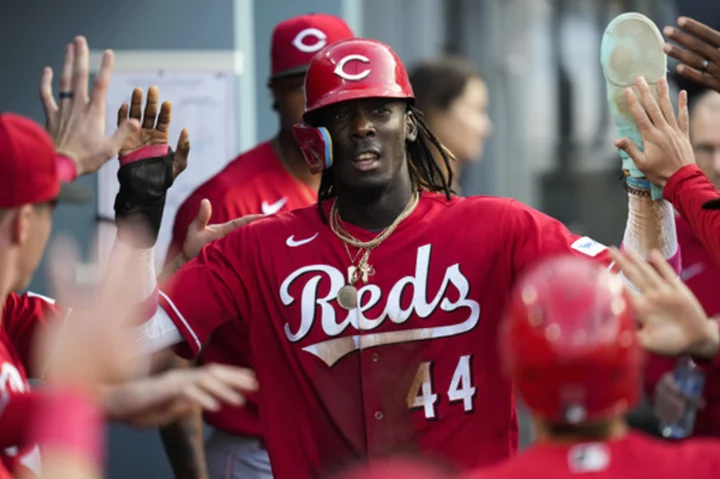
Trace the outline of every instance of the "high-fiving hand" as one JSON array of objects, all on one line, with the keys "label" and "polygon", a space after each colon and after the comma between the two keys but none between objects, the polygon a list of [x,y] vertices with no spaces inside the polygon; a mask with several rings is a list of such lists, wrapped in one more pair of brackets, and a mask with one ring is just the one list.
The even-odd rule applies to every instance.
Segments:
[{"label": "high-fiving hand", "polygon": [[140,123],[135,120],[123,123],[110,137],[106,136],[106,98],[114,63],[114,54],[109,49],[103,53],[101,66],[96,76],[92,92],[88,93],[89,65],[89,51],[86,39],[79,35],[71,44],[67,45],[60,80],[59,107],[54,97],[52,88],[53,70],[47,66],[43,71],[40,87],[40,94],[46,118],[46,129],[54,141],[57,152],[70,158],[75,163],[78,176],[94,172],[117,154],[126,138],[140,129]]},{"label": "high-fiving hand", "polygon": [[680,17],[677,22],[678,27],[666,26],[663,32],[667,37],[681,45],[666,44],[664,49],[665,53],[681,62],[677,68],[678,72],[685,77],[720,93],[720,32],[702,23],[688,17]]}]

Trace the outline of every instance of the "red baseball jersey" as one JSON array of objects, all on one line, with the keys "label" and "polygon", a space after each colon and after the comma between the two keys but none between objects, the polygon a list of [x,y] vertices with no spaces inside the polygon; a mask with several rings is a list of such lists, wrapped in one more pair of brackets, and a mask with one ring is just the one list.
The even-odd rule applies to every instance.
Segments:
[{"label": "red baseball jersey", "polygon": [[[226,337],[238,352],[249,343],[253,364],[259,380],[264,431],[275,478],[314,478],[322,469],[358,458],[373,458],[401,450],[445,457],[465,469],[495,463],[515,454],[518,436],[511,381],[502,373],[498,353],[498,329],[507,294],[519,272],[541,257],[574,251],[609,263],[606,248],[588,238],[578,238],[557,221],[514,200],[489,197],[447,199],[437,193],[422,193],[418,207],[371,255],[369,261],[375,272],[359,290],[359,309],[344,311],[335,300],[356,250],[348,248],[332,232],[315,207],[304,208],[254,222],[205,247],[198,258],[188,263],[162,288],[161,305],[187,340],[178,352],[192,358],[217,330],[227,323],[245,323],[247,338]],[[345,226],[357,239],[368,240],[376,234],[351,225]],[[331,200],[322,205],[328,213]]]},{"label": "red baseball jersey", "polygon": [[556,445],[544,443],[533,445],[516,457],[498,466],[468,475],[463,479],[550,479],[581,478],[636,479],[641,478],[664,479],[677,479],[681,478],[704,479],[717,478],[720,470],[720,442],[705,440],[692,440],[681,443],[671,443],[648,437],[632,431],[627,437],[613,441]]},{"label": "red baseball jersey", "polygon": [[[720,265],[716,264],[713,259],[682,217],[676,216],[676,229],[683,262],[681,274],[683,280],[699,300],[708,316],[720,316],[720,295],[716,294],[720,282]],[[720,365],[712,364],[705,369],[706,379],[703,395],[706,402],[706,407],[698,410],[694,430],[694,436],[720,436]],[[654,355],[648,355],[645,379],[645,386],[646,392],[651,398],[654,394],[657,383],[662,375],[673,370],[675,365],[675,359]]]},{"label": "red baseball jersey", "polygon": [[3,463],[8,470],[15,471],[21,466],[40,476],[40,454],[37,445],[27,444],[25,440],[27,412],[30,405],[29,399],[30,389],[27,372],[31,367],[31,356],[34,336],[38,328],[57,312],[52,300],[38,295],[28,294],[18,295],[10,292],[3,306],[0,336],[0,447],[4,447],[1,455]]},{"label": "red baseball jersey", "polygon": [[[253,149],[240,155],[218,174],[202,185],[189,196],[179,209],[174,223],[172,244],[165,261],[171,261],[181,249],[189,226],[196,216],[202,199],[207,198],[212,204],[211,223],[223,223],[239,217],[251,214],[271,214],[316,204],[317,193],[287,172],[270,142],[265,142]],[[215,334],[213,339],[203,351],[201,361],[205,363],[219,363],[244,367],[251,367],[248,344],[239,345],[229,338],[247,338],[246,325],[242,322],[237,321],[228,324]],[[262,436],[262,432],[258,412],[257,396],[250,395],[245,406],[241,408],[225,405],[217,412],[205,412],[204,417],[206,422],[217,428],[238,435]]]}]

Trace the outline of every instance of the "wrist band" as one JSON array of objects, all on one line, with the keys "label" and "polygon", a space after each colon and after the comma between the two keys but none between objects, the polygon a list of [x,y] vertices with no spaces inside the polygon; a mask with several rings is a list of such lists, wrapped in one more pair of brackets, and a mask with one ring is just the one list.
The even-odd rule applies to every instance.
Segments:
[{"label": "wrist band", "polygon": [[626,175],[626,184],[628,188],[638,190],[651,190],[651,183],[647,180],[643,178],[634,178]]},{"label": "wrist band", "polygon": [[168,154],[170,147],[166,144],[161,145],[152,145],[144,146],[129,154],[119,158],[120,166],[123,166],[130,163],[141,160],[156,157],[164,156]]},{"label": "wrist band", "polygon": [[74,181],[77,177],[77,168],[75,162],[67,156],[62,154],[56,153],[56,160],[58,172],[59,177],[61,182],[68,183]]},{"label": "wrist band", "polygon": [[63,451],[83,458],[100,468],[102,464],[104,454],[104,425],[103,416],[99,407],[89,396],[73,391],[54,391],[43,391],[36,410],[31,420],[30,432],[32,441],[38,443],[42,449],[51,449],[58,452]]}]

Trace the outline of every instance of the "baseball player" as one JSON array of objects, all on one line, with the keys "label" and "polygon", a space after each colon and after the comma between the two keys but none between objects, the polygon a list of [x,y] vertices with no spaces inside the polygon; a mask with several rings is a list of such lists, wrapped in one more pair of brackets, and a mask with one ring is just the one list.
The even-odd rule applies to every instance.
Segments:
[{"label": "baseball player", "polygon": [[[184,242],[188,227],[200,210],[210,209],[210,222],[223,223],[252,214],[268,215],[316,204],[319,178],[309,172],[292,132],[292,126],[301,121],[305,101],[303,89],[307,67],[313,55],[327,45],[354,35],[342,18],[320,13],[293,17],[278,24],[273,31],[271,45],[271,74],[267,84],[273,98],[273,108],[279,116],[279,130],[275,137],[240,155],[229,163],[222,171],[194,191],[178,210],[173,229],[173,237],[166,261],[175,259]],[[206,412],[203,419],[215,428],[205,445],[207,459],[203,461],[202,422],[199,417],[186,417],[161,431],[166,452],[177,477],[192,478],[205,477],[205,461],[210,477],[219,477],[231,468],[233,477],[252,478],[272,478],[269,461],[262,442],[262,429],[258,415],[257,397],[251,396],[244,408],[224,407],[219,412]],[[247,337],[246,333],[232,333],[232,329],[245,327],[240,322],[226,325],[203,352],[201,362],[227,364],[245,367],[250,366],[249,345],[238,348],[231,337]]]},{"label": "baseball player", "polygon": [[[716,293],[716,286],[720,280],[720,266],[715,263],[691,230],[684,219],[677,215],[676,222],[678,241],[682,251],[683,266],[681,277],[698,299],[709,316],[720,315],[720,300]],[[697,97],[691,104],[690,113],[690,138],[698,166],[713,183],[716,189],[720,184],[720,93],[710,90]],[[668,358],[649,354],[644,381],[646,392],[652,400],[657,417],[665,424],[673,423],[680,419],[684,412],[687,402],[673,376],[676,358]],[[719,400],[720,372],[710,367],[706,372],[706,378],[703,392],[704,406],[698,410],[693,434],[700,436],[720,436],[720,404]]]},{"label": "baseball player", "polygon": [[[119,236],[126,245],[115,250],[142,266],[137,253],[159,228],[165,193],[187,158],[187,147],[181,143],[177,152],[169,151],[166,140],[163,156],[153,156],[163,147],[158,141],[170,120],[169,103],[160,108],[160,120],[155,124],[158,113],[157,92],[149,94],[145,118],[141,114],[141,96],[129,107],[124,107],[125,117],[112,137],[106,137],[104,130],[105,93],[112,69],[112,52],[106,52],[92,92],[87,91],[89,51],[85,39],[79,36],[67,49],[61,81],[60,107],[56,104],[51,91],[52,71],[45,69],[41,89],[46,114],[48,133],[29,119],[10,114],[0,115],[0,261],[3,266],[0,281],[0,375],[0,444],[5,471],[17,471],[22,466],[26,473],[39,474],[39,456],[37,447],[25,443],[26,423],[32,415],[36,397],[30,392],[27,376],[40,377],[48,363],[36,364],[31,354],[36,337],[55,317],[64,322],[71,321],[72,311],[58,309],[52,300],[28,293],[20,295],[13,292],[25,289],[41,257],[50,232],[53,206],[59,200],[88,200],[87,195],[69,183],[78,175],[94,172],[121,150],[120,191],[116,199]],[[100,392],[109,418],[156,425],[188,409],[187,402],[215,407],[217,399],[240,403],[243,399],[227,389],[238,389],[239,370],[220,368],[214,371],[199,371],[195,374],[176,374],[137,383],[106,388]],[[135,236],[137,220],[150,227],[149,235]],[[132,286],[142,286],[146,281],[138,281]],[[156,300],[154,295],[146,300],[152,304]],[[153,144],[140,149],[137,144]],[[156,138],[147,139],[151,132]]]},{"label": "baseball player", "polygon": [[[294,129],[312,170],[322,173],[318,205],[260,219],[205,247],[199,256],[185,265],[162,288],[161,307],[142,332],[144,347],[153,350],[178,344],[177,351],[189,358],[197,355],[222,325],[235,321],[246,325],[246,337],[237,338],[237,349],[249,344],[260,387],[261,418],[273,471],[276,478],[312,478],[328,467],[359,458],[371,459],[403,449],[438,455],[465,469],[492,464],[511,456],[518,446],[512,384],[501,373],[496,338],[504,300],[518,273],[542,257],[567,252],[608,262],[607,248],[588,238],[578,238],[557,221],[513,200],[487,197],[458,198],[449,193],[449,183],[431,152],[430,144],[438,148],[445,164],[453,160],[413,107],[413,95],[403,63],[386,44],[365,38],[336,42],[313,57],[306,78],[305,124]],[[633,197],[626,238],[636,235],[635,243],[669,245],[675,241],[658,222],[658,206],[645,197]],[[637,216],[641,204],[649,209]]]},{"label": "baseball player", "polygon": [[[642,352],[630,303],[619,278],[600,266],[583,258],[563,256],[540,263],[519,281],[510,298],[507,315],[501,331],[501,348],[503,360],[520,394],[532,412],[538,442],[502,465],[467,476],[474,479],[549,478],[557,479],[576,477],[619,478],[649,477],[674,479],[680,477],[707,478],[716,477],[720,467],[720,443],[691,441],[675,445],[631,431],[623,416],[641,397],[639,384],[642,373]],[[673,270],[665,263],[664,268],[675,278]]]}]

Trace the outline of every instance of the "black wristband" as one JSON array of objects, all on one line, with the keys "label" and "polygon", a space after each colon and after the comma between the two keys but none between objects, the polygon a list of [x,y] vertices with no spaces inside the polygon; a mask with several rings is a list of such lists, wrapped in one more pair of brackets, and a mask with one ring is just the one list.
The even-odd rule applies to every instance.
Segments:
[{"label": "black wristband", "polygon": [[[127,244],[140,248],[150,248],[154,246],[158,236],[164,210],[167,191],[173,184],[173,150],[169,149],[167,155],[138,160],[122,166],[118,172],[118,177],[120,188],[114,202],[115,218],[118,229],[118,238]],[[144,234],[138,235],[137,227],[144,229]]]}]

